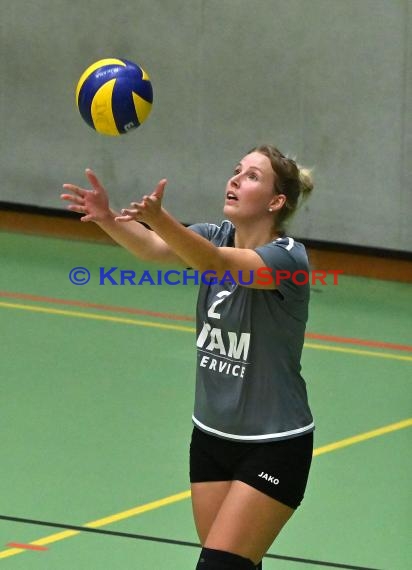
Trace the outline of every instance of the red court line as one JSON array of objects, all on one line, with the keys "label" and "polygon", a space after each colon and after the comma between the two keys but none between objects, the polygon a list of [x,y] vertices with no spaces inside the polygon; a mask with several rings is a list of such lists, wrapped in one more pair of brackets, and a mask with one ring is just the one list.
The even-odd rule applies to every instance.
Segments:
[{"label": "red court line", "polygon": [[12,542],[5,545],[9,547],[24,549],[36,551],[47,551],[48,549],[47,547],[34,545],[28,544],[24,544]]},{"label": "red court line", "polygon": [[165,319],[183,321],[195,321],[194,317],[190,316],[169,313],[159,312],[141,309],[93,303],[74,300],[54,298],[50,297],[29,294],[0,291],[0,297],[14,298],[15,299],[35,301],[80,307],[83,308],[90,308],[105,311],[118,312],[139,315],[151,316]]},{"label": "red court line", "polygon": [[[194,322],[194,317],[186,315],[182,315],[170,313],[158,312],[136,308],[108,305],[67,299],[63,299],[37,295],[4,291],[0,291],[0,297],[2,297],[39,302],[96,309],[104,311],[150,316],[160,318],[172,320]],[[312,333],[307,332],[305,336],[308,339],[317,340],[345,344],[349,344],[402,351],[412,352],[412,346],[381,341],[370,340]]]},{"label": "red court line", "polygon": [[353,338],[349,338],[337,336],[319,334],[315,333],[306,333],[305,337],[309,339],[326,341],[340,343],[352,344],[371,347],[380,348],[386,348],[396,350],[412,352],[412,346],[379,341],[368,340]]}]

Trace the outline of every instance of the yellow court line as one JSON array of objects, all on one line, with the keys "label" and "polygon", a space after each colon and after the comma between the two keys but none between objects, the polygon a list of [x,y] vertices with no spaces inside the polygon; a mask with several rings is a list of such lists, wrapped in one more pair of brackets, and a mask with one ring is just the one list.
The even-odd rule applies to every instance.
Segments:
[{"label": "yellow court line", "polygon": [[[97,528],[147,512],[189,498],[192,493],[188,490],[128,510],[93,521],[85,524],[85,528]],[[412,426],[412,417],[404,420],[347,438],[315,449],[313,455],[315,457],[327,453],[380,436]],[[81,531],[69,530],[56,533],[28,543],[34,546],[43,546],[50,544],[72,537],[81,533]],[[20,548],[11,548],[0,552],[0,559],[6,558],[21,553],[28,551]]]},{"label": "yellow court line", "polygon": [[118,323],[157,328],[190,332],[195,332],[195,328],[179,325],[175,325],[134,319],[89,313],[59,309],[54,309],[47,307],[10,303],[0,302],[0,307],[31,311],[32,312],[37,312],[56,315],[60,315],[80,318],[105,321]]},{"label": "yellow court line", "polygon": [[382,358],[399,360],[408,361],[412,361],[412,356],[407,356],[381,352],[347,348],[324,345],[309,343],[304,342],[304,347],[314,349],[331,351],[366,356]]},{"label": "yellow court line", "polygon": [[158,508],[189,498],[191,494],[190,490],[188,490],[165,498],[154,501],[145,505],[133,508],[126,511],[97,520],[86,524],[85,526],[92,528],[96,528],[135,516],[146,512]]},{"label": "yellow court line", "polygon": [[412,427],[412,417],[407,419],[360,434],[340,440],[336,442],[316,448],[313,453],[313,456],[317,456],[337,450],[358,443],[380,436],[402,429],[409,427]]},{"label": "yellow court line", "polygon": [[[131,325],[194,333],[196,328],[180,325],[168,324],[121,317],[117,317],[83,312],[49,308],[50,307],[37,306],[13,303],[0,302],[0,307],[57,315],[79,318],[112,322]],[[331,346],[304,342],[305,348],[316,349],[365,356],[412,362],[412,356],[407,356],[389,353]]]},{"label": "yellow court line", "polygon": [[[85,528],[99,528],[106,525],[139,515],[152,510],[189,498],[191,494],[190,489],[167,497],[109,516],[84,524]],[[62,531],[28,543],[34,546],[43,546],[57,542],[78,535],[82,531],[72,530]],[[0,552],[0,559],[9,557],[20,553],[27,552],[26,549],[18,548],[13,548]]]}]

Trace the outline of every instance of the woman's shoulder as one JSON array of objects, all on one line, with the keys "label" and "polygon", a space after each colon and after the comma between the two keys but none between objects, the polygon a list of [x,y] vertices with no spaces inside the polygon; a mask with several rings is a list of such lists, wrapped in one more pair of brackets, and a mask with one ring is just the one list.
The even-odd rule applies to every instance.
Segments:
[{"label": "woman's shoulder", "polygon": [[205,223],[198,223],[188,226],[191,230],[211,241],[216,245],[228,245],[233,240],[234,232],[234,227],[232,223],[228,220],[224,220],[219,224],[203,222]]},{"label": "woman's shoulder", "polygon": [[295,238],[285,235],[274,240],[260,247],[280,248],[287,252],[289,252],[292,256],[297,255],[302,255],[307,256],[306,251],[304,244],[296,240]]},{"label": "woman's shoulder", "polygon": [[284,236],[278,238],[269,243],[273,245],[284,248],[288,251],[292,251],[295,247],[297,252],[299,249],[300,251],[305,250],[304,244],[298,241],[294,238],[289,236],[284,235]]},{"label": "woman's shoulder", "polygon": [[300,269],[306,268],[308,265],[308,257],[304,244],[289,236],[283,236],[255,249],[269,265],[273,264],[277,265],[278,263]]}]

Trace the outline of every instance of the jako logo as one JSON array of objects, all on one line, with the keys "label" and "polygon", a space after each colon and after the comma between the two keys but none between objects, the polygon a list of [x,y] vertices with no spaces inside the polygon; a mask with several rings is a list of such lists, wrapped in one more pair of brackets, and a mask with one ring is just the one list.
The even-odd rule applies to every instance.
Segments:
[{"label": "jako logo", "polygon": [[269,482],[273,483],[274,485],[278,485],[279,483],[279,479],[264,472],[262,472],[257,476],[268,481]]}]

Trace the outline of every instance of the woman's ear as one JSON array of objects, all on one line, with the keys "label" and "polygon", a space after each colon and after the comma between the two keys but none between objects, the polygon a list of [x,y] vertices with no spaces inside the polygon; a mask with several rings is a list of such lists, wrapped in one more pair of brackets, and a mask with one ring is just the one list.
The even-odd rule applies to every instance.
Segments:
[{"label": "woman's ear", "polygon": [[274,212],[279,210],[283,207],[286,202],[286,196],[283,194],[277,194],[275,195],[274,195],[271,201],[268,206],[268,211]]}]

